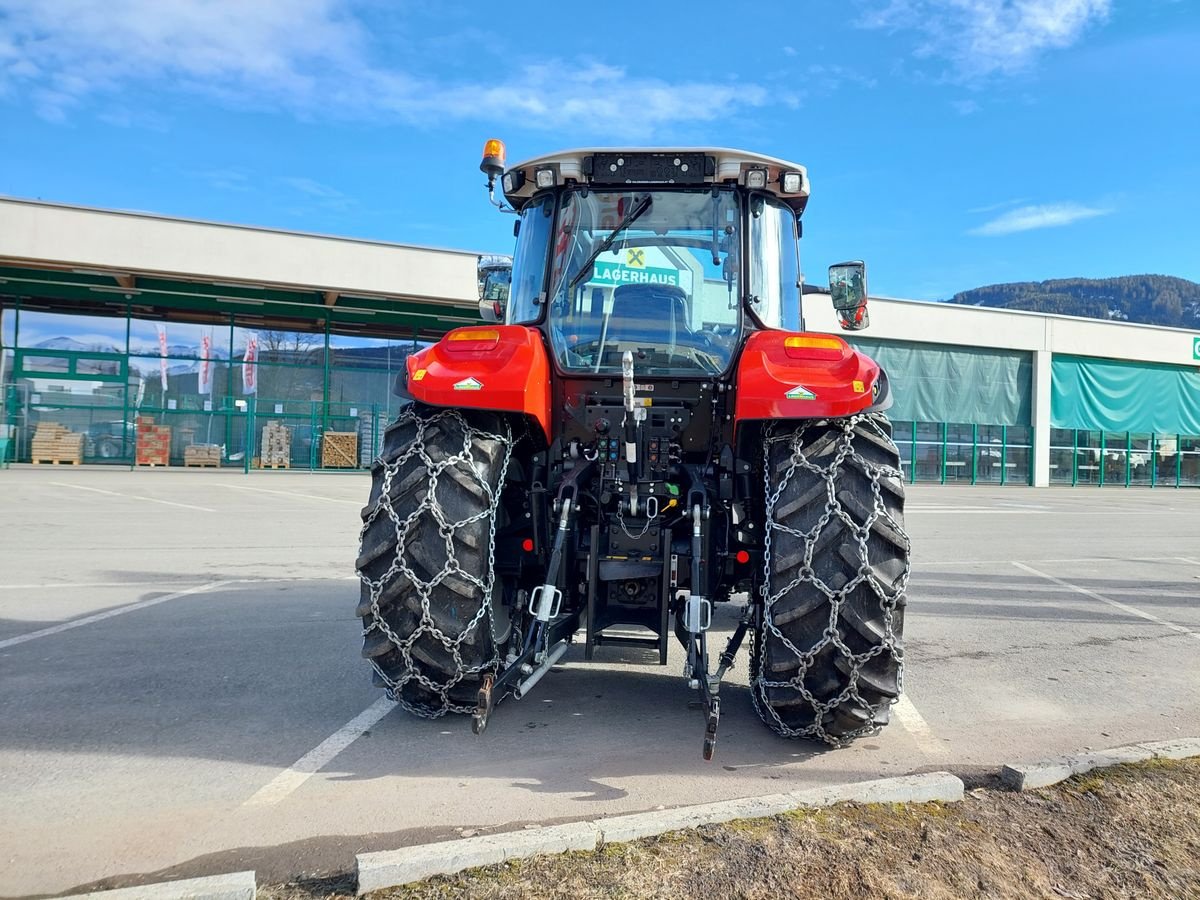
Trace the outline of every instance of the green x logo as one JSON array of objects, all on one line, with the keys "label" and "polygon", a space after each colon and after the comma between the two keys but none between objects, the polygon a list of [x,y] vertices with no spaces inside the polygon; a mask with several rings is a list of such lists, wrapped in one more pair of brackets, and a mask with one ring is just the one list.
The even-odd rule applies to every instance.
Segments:
[{"label": "green x logo", "polygon": [[638,267],[640,268],[645,266],[645,253],[644,249],[628,249],[626,264],[631,267]]}]

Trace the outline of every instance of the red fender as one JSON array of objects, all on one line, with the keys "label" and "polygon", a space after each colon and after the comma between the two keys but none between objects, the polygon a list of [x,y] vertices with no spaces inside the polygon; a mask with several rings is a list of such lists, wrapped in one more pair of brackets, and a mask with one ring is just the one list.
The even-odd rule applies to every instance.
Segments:
[{"label": "red fender", "polygon": [[550,389],[549,364],[541,336],[536,329],[513,325],[459,327],[449,332],[436,344],[410,356],[407,361],[407,391],[418,401],[434,406],[466,408],[526,414],[536,419],[550,441]]},{"label": "red fender", "polygon": [[736,388],[735,415],[736,421],[747,420],[846,417],[872,406],[881,370],[876,362],[852,348],[841,338],[835,335],[778,331],[759,331],[749,336],[738,365]]}]

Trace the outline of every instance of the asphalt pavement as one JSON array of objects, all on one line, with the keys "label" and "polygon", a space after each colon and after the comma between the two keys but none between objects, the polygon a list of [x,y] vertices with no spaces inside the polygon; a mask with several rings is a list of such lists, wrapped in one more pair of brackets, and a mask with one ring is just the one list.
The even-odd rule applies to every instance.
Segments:
[{"label": "asphalt pavement", "polygon": [[[777,738],[758,722],[749,703],[744,654],[726,686],[717,757],[707,765],[700,757],[703,722],[681,677],[682,650],[661,669],[639,651],[603,647],[589,664],[578,647],[523,700],[503,702],[480,738],[463,718],[416,720],[379,698],[361,658],[354,560],[366,475],[38,467],[0,471],[0,896],[51,895],[72,889],[253,868],[269,881],[349,869],[354,853],[449,837],[938,769],[972,776],[1009,762],[1128,742],[1200,735],[1200,490],[913,486],[906,516],[915,551],[906,625],[906,695],[888,728],[841,751]],[[730,631],[734,612],[724,609],[713,627]]]}]

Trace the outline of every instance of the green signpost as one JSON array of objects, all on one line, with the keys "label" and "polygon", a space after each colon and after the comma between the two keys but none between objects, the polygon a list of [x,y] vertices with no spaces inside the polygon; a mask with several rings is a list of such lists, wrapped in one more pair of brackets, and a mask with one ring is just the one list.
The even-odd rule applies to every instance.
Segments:
[{"label": "green signpost", "polygon": [[1200,360],[1200,336],[1198,336],[1193,338],[1193,360]]}]

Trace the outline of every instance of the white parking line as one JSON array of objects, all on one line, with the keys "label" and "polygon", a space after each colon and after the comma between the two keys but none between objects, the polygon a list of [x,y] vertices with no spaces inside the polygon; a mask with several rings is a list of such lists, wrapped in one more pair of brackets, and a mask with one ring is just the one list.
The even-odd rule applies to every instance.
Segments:
[{"label": "white parking line", "polygon": [[1179,560],[1193,565],[1200,566],[1200,561],[1195,560],[1190,558],[1178,557]]},{"label": "white parking line", "polygon": [[1071,589],[1076,592],[1105,603],[1124,612],[1158,624],[1178,633],[1186,635],[1200,641],[1200,633],[1162,619],[1154,615],[1124,603],[1111,599],[1093,591],[1073,584],[1020,562],[1012,561],[1013,566],[1029,573]]},{"label": "white parking line", "polygon": [[[1064,558],[1031,560],[1032,562],[1058,564],[1087,563],[1163,562],[1179,560],[1179,557],[1087,557],[1085,558]],[[914,569],[922,569],[935,566],[1006,566],[1012,564],[1012,560],[947,560],[919,560],[913,563]]]},{"label": "white parking line", "polygon": [[133,499],[139,500],[201,511],[213,513],[218,512],[215,509],[189,504],[137,495],[125,495]]},{"label": "white parking line", "polygon": [[114,496],[123,496],[122,494],[107,490],[86,486],[53,481],[49,484],[60,486],[74,488],[74,489],[94,492]]},{"label": "white parking line", "polygon": [[159,581],[98,582],[84,582],[80,583],[64,582],[58,583],[52,582],[21,584],[0,584],[0,590],[33,590],[86,588],[147,587],[151,586],[176,587],[178,582]]},{"label": "white parking line", "polygon": [[233,582],[227,581],[216,581],[168,594],[160,597],[152,598],[52,626],[0,641],[0,649],[6,648],[44,637],[56,634],[79,627],[190,595],[217,588]]},{"label": "white parking line", "polygon": [[902,694],[898,701],[893,705],[892,709],[898,721],[910,735],[923,753],[933,756],[942,756],[948,753],[949,749],[944,742],[938,740],[934,735],[927,722],[906,694]]},{"label": "white parking line", "polygon": [[[0,584],[0,590],[29,590],[134,587],[178,587],[180,582],[164,580],[150,581],[106,582],[50,582],[19,584]],[[344,575],[341,569],[335,569],[326,574],[275,576],[269,576],[249,578],[227,579],[213,584],[248,584],[286,582],[295,582],[299,583],[317,580],[361,580],[357,574]]]},{"label": "white parking line", "polygon": [[290,491],[277,490],[224,483],[220,483],[219,486],[233,489],[309,499],[329,502],[351,504],[361,507],[365,504],[360,501],[314,495]]},{"label": "white parking line", "polygon": [[49,484],[86,491],[162,504],[208,512],[216,512],[216,510],[206,507],[138,495],[132,495],[86,486],[54,481]]},{"label": "white parking line", "polygon": [[906,506],[905,512],[915,512],[925,514],[962,514],[966,515],[985,514],[1028,514],[1032,515],[1045,514],[1051,511],[1044,509],[1000,507],[945,507],[923,506]]},{"label": "white parking line", "polygon": [[[915,588],[926,589],[938,588],[963,592],[987,589],[986,576],[980,576],[980,579],[971,583],[941,580],[921,575],[914,575],[909,582],[909,593]],[[1196,591],[1166,591],[1149,588],[1121,588],[1121,594],[1129,596],[1162,597],[1195,600],[1197,596]],[[1068,594],[1074,592],[1073,588],[1062,586],[1037,585],[1037,590],[1049,594]],[[1008,597],[988,598],[986,602],[991,603],[1019,605],[1025,602],[1024,598],[1017,596]],[[994,586],[994,590],[1010,593],[1019,585],[1007,584]],[[960,600],[974,598],[955,596],[947,599]],[[1034,582],[1030,581],[1021,586],[1032,586]],[[923,597],[922,600],[929,599],[940,599]]]},{"label": "white parking line", "polygon": [[379,699],[274,778],[243,803],[243,807],[263,807],[277,804],[303,785],[310,777],[324,767],[365,732],[388,714],[398,705],[385,697]]}]

